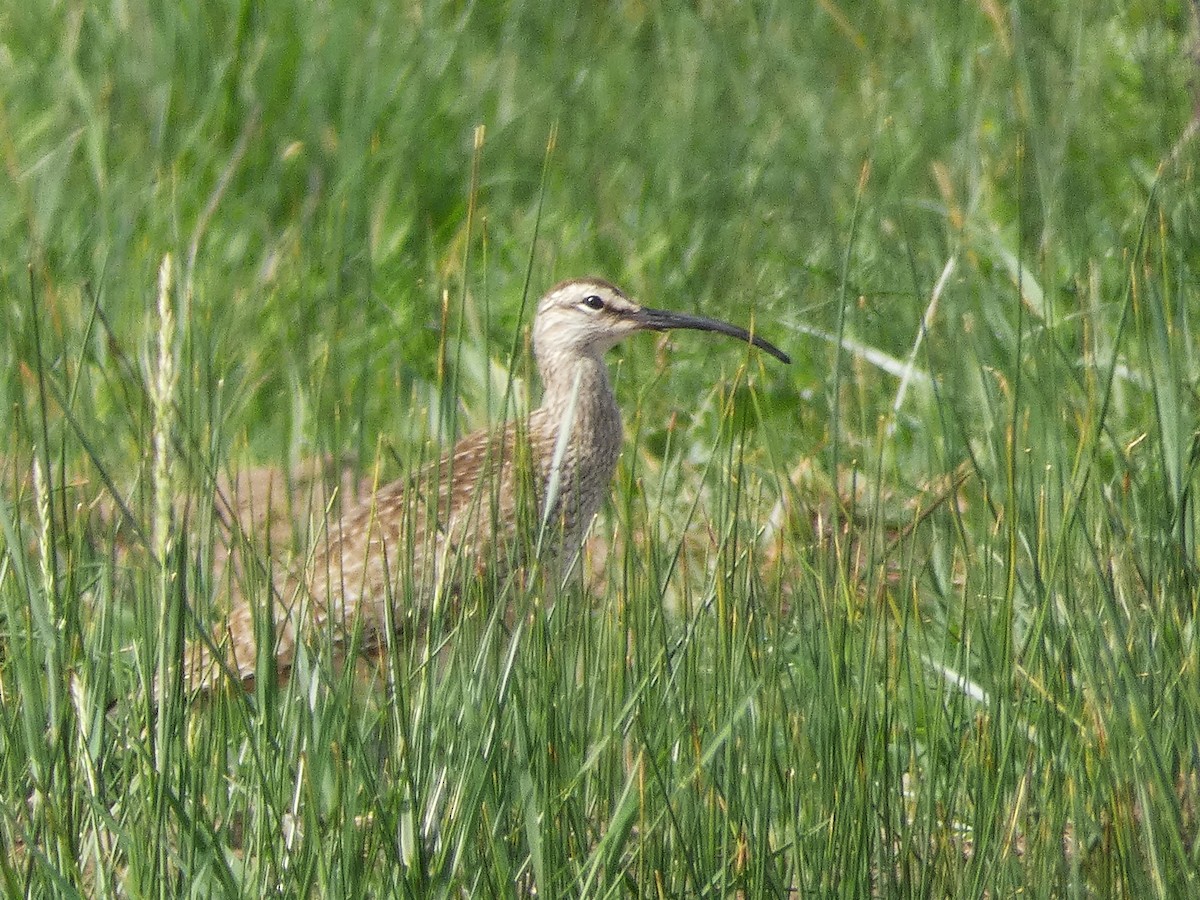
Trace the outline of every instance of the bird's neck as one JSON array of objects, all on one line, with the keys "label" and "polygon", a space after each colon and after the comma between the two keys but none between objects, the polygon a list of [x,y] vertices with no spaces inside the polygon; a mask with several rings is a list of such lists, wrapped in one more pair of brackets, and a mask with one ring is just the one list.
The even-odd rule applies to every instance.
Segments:
[{"label": "bird's neck", "polygon": [[596,355],[573,356],[539,360],[539,368],[543,384],[542,407],[559,416],[569,415],[576,420],[609,420],[615,414],[619,424],[619,415],[607,368],[602,359]]},{"label": "bird's neck", "polygon": [[621,419],[606,367],[597,355],[561,357],[548,365],[546,360],[539,359],[544,385],[543,403],[531,418],[530,434],[536,437],[534,452],[545,478],[543,498],[555,497],[555,507],[541,510],[542,516],[562,526],[561,544],[573,555],[608,489],[616,466],[622,441]]}]

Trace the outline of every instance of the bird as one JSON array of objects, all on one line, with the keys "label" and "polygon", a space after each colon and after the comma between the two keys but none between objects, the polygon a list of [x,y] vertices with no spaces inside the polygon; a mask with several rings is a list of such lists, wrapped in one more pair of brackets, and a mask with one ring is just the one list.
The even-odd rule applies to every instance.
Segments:
[{"label": "bird", "polygon": [[[535,558],[540,567],[561,573],[573,566],[614,475],[623,438],[621,415],[603,356],[633,333],[689,329],[726,335],[754,346],[788,365],[790,356],[754,332],[717,319],[641,306],[610,281],[590,276],[559,282],[539,300],[532,328],[533,352],[543,388],[540,406],[497,429],[473,432],[413,477],[382,485],[330,520],[301,564],[289,568],[272,588],[271,606],[274,674],[279,679],[289,671],[306,626],[312,635],[329,635],[336,654],[344,654],[355,634],[359,651],[379,650],[392,630],[406,627],[441,596],[455,595],[466,581],[490,569],[501,575]],[[184,652],[184,684],[193,691],[210,691],[226,676],[251,689],[260,664],[254,598],[241,597],[208,640],[193,641]]]}]

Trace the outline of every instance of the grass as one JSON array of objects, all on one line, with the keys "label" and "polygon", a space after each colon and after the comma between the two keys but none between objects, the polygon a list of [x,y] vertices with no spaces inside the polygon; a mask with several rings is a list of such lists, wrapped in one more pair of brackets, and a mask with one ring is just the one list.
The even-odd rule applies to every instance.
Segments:
[{"label": "grass", "polygon": [[[0,883],[10,896],[777,895],[1181,897],[1196,892],[1200,678],[1197,671],[1197,359],[1192,322],[1200,311],[1194,7],[1183,3],[616,4],[603,10],[539,4],[149,4],[11,4],[0,12],[0,398],[6,418],[0,465]],[[612,498],[592,532],[588,578],[548,605],[539,585],[477,583],[421,646],[399,642],[374,673],[336,672],[316,643],[284,685],[191,703],[172,680],[182,639],[195,638],[226,594],[212,574],[217,532],[200,499],[218,473],[330,454],[391,478],[536,391],[524,340],[532,299],[555,279],[594,271],[649,303],[753,323],[797,359],[791,367],[697,335],[632,340],[611,359],[628,435]],[[168,254],[174,285],[157,287]]]}]

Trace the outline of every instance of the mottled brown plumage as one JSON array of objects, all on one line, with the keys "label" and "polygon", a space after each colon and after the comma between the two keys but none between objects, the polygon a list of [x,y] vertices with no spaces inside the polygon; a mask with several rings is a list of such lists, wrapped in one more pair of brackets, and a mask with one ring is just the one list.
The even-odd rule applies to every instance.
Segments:
[{"label": "mottled brown plumage", "polygon": [[[641,307],[604,279],[567,280],[551,289],[540,301],[534,323],[534,351],[544,388],[542,403],[525,418],[463,438],[451,452],[414,478],[387,484],[334,519],[318,539],[307,564],[294,567],[277,580],[273,605],[276,671],[281,674],[290,667],[305,624],[316,635],[330,635],[340,650],[347,636],[359,628],[367,650],[383,642],[389,617],[397,628],[428,607],[437,595],[454,596],[463,580],[489,567],[503,571],[537,553],[539,563],[561,573],[575,561],[587,530],[612,480],[623,436],[620,415],[602,356],[625,336],[638,331],[686,328],[724,333],[749,342],[788,363],[788,356],[757,336],[724,322]],[[254,677],[257,651],[252,604],[239,598],[214,639],[230,672],[245,683]],[[184,678],[192,689],[213,687],[222,672],[204,642],[189,648]]]}]

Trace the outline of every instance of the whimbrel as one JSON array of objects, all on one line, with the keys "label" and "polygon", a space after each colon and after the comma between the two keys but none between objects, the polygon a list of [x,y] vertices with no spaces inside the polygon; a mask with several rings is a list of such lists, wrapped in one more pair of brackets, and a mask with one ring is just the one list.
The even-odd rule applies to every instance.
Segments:
[{"label": "whimbrel", "polygon": [[[642,307],[605,279],[564,280],[540,300],[533,326],[533,349],[544,390],[540,407],[497,430],[472,433],[416,478],[389,483],[330,525],[304,570],[292,570],[276,588],[273,604],[276,675],[288,671],[304,624],[316,635],[329,634],[339,650],[358,628],[366,649],[383,644],[389,623],[396,628],[430,604],[439,592],[453,593],[463,578],[483,569],[519,565],[533,552],[542,566],[571,565],[612,479],[622,440],[622,421],[602,355],[634,332],[685,329],[722,333],[757,346],[787,364],[789,356],[757,335],[717,319]],[[231,674],[248,685],[254,677],[257,660],[253,604],[239,598],[214,639]],[[221,672],[207,644],[194,643],[187,654],[185,680],[192,689],[213,687]]]}]

